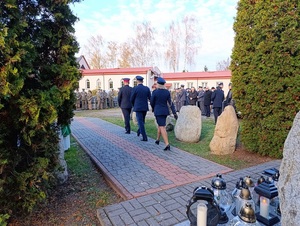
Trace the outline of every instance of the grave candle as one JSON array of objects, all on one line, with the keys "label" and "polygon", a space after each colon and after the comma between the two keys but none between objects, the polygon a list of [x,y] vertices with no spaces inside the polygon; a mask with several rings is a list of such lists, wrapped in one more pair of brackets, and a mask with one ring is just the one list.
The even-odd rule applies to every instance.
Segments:
[{"label": "grave candle", "polygon": [[197,207],[197,226],[206,226],[207,220],[207,207],[205,203],[199,203]]},{"label": "grave candle", "polygon": [[269,202],[270,200],[268,198],[261,196],[260,199],[260,215],[267,219],[269,218],[269,204],[270,206]]}]

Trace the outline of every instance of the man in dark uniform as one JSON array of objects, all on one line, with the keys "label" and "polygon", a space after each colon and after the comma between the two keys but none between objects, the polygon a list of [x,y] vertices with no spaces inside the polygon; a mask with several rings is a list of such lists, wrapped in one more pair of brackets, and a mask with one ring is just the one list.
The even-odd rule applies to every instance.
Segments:
[{"label": "man in dark uniform", "polygon": [[205,87],[204,90],[205,90],[204,95],[204,99],[205,113],[206,117],[210,117],[211,109],[210,110],[211,101],[212,91],[208,88],[210,87]]},{"label": "man in dark uniform", "polygon": [[132,103],[131,105],[130,98],[132,89],[133,88],[129,86],[129,83],[130,79],[128,78],[123,78],[124,86],[120,88],[120,90],[118,94],[118,104],[120,107],[121,108],[124,119],[125,125],[125,132],[126,134],[130,134],[131,129],[130,124],[130,116],[132,108]]},{"label": "man in dark uniform", "polygon": [[132,103],[133,107],[133,111],[136,112],[136,116],[138,123],[138,128],[137,135],[138,137],[141,133],[143,137],[142,137],[141,141],[148,141],[144,125],[147,112],[149,109],[148,105],[148,101],[150,101],[151,95],[151,93],[149,87],[143,85],[143,80],[144,78],[140,76],[136,76],[137,84],[139,84],[135,87],[134,87],[131,94],[130,101]]},{"label": "man in dark uniform", "polygon": [[222,90],[223,86],[223,83],[220,83],[216,90],[212,93],[212,97],[211,98],[213,102],[213,110],[215,119],[215,123],[217,123],[217,119],[219,115],[220,116],[222,112],[222,105],[224,98],[224,91]]}]

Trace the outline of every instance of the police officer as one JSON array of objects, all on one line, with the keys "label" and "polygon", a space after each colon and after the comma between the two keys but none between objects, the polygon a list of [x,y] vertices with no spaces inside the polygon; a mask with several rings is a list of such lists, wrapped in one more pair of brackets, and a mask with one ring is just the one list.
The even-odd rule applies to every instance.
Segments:
[{"label": "police officer", "polygon": [[164,85],[166,82],[163,78],[159,77],[157,80],[157,90],[152,93],[151,99],[150,103],[155,115],[156,121],[158,125],[157,132],[157,138],[155,142],[158,145],[160,141],[160,136],[162,136],[165,144],[166,144],[166,147],[162,150],[170,150],[170,147],[168,139],[168,135],[166,129],[166,119],[169,114],[170,114],[169,107],[170,106],[172,112],[176,120],[177,116],[175,108],[173,102],[171,101],[171,97],[170,92],[166,89]]},{"label": "police officer", "polygon": [[131,105],[130,98],[132,89],[133,88],[129,86],[129,83],[130,79],[128,78],[123,78],[124,86],[120,88],[120,90],[118,94],[118,104],[120,107],[121,108],[124,119],[125,125],[125,132],[126,134],[130,134],[131,130],[130,123],[130,116],[132,108],[132,103]]},{"label": "police officer", "polygon": [[150,101],[151,96],[151,92],[149,88],[149,87],[143,85],[143,79],[145,79],[141,76],[136,76],[137,84],[137,86],[133,88],[130,99],[130,103],[131,102],[133,107],[133,111],[136,112],[136,116],[138,123],[138,127],[137,136],[141,135],[142,133],[142,137],[141,141],[148,141],[148,140],[144,125],[147,112],[149,109],[148,105],[148,101]]},{"label": "police officer", "polygon": [[220,116],[222,112],[222,104],[225,97],[224,96],[224,91],[222,90],[223,86],[223,83],[220,83],[217,88],[212,94],[211,100],[213,101],[213,111],[216,125],[218,116]]}]

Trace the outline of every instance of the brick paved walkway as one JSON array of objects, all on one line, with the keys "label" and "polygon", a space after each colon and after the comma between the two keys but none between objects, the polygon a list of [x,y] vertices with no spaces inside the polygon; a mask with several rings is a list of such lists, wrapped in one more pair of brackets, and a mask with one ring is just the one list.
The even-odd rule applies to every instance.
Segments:
[{"label": "brick paved walkway", "polygon": [[143,225],[174,225],[187,220],[185,212],[187,202],[190,198],[195,187],[203,185],[210,187],[211,180],[217,173],[221,173],[227,182],[228,189],[232,190],[238,178],[249,175],[257,179],[264,169],[274,167],[279,168],[280,161],[275,161],[238,171],[233,171],[229,168],[190,154],[171,146],[171,151],[163,151],[164,143],[161,143],[159,146],[154,143],[154,139],[149,138],[148,142],[142,142],[136,133],[125,134],[123,128],[96,118],[82,118],[76,117],[72,123],[72,133],[75,138],[100,168],[104,175],[111,185],[126,201],[96,210],[102,226]]}]

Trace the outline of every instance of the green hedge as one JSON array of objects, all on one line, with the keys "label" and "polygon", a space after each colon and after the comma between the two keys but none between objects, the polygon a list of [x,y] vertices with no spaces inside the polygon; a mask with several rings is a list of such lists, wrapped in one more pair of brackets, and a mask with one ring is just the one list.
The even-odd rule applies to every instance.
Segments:
[{"label": "green hedge", "polygon": [[73,26],[77,19],[72,13],[68,4],[78,1],[61,1],[57,3],[49,1],[20,0],[22,1],[0,1],[0,8],[1,17],[0,22],[0,148],[0,222],[5,221],[8,215],[20,214],[32,210],[37,202],[41,201],[46,197],[48,188],[55,183],[54,172],[58,167],[58,131],[61,124],[68,124],[73,116],[72,109],[74,105],[74,91],[77,87],[81,76],[78,70],[75,55],[78,50],[78,45],[74,38],[74,31]]},{"label": "green hedge", "polygon": [[268,1],[240,0],[238,4],[237,13],[234,24],[235,39],[230,69],[232,70],[233,93],[237,107],[243,113],[243,121],[242,142],[249,150],[274,157],[282,157],[282,153],[284,142],[291,127],[294,118],[300,107],[300,48],[299,41],[300,31],[299,2],[294,0],[288,1],[277,0]]}]

